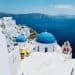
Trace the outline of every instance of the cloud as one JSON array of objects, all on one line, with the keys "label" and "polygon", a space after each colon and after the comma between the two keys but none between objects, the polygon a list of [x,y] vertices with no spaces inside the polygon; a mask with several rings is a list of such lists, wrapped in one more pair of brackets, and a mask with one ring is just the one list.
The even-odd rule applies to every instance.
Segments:
[{"label": "cloud", "polygon": [[57,5],[52,5],[51,4],[50,9],[53,15],[63,14],[70,15],[75,15],[75,5],[67,4],[55,4]]},{"label": "cloud", "polygon": [[67,4],[62,4],[64,5],[60,4],[62,5],[55,5],[54,8],[61,9],[73,9],[73,5]]}]

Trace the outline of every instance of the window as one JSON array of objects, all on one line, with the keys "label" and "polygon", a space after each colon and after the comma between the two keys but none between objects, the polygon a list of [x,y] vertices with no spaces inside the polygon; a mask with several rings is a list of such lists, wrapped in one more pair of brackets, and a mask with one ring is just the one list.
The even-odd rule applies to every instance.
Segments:
[{"label": "window", "polygon": [[39,45],[37,51],[39,52]]},{"label": "window", "polygon": [[45,48],[45,52],[48,52],[48,48]]}]

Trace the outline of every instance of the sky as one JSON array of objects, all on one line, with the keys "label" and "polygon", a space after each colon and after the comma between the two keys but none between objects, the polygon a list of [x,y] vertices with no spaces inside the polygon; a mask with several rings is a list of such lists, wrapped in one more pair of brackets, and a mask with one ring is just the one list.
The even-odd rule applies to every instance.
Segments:
[{"label": "sky", "polygon": [[51,15],[62,14],[69,14],[67,15],[71,14],[69,15],[75,15],[75,0],[0,0],[0,12],[15,13],[15,14],[20,13],[22,14],[23,12],[23,14],[28,13],[42,13]]}]

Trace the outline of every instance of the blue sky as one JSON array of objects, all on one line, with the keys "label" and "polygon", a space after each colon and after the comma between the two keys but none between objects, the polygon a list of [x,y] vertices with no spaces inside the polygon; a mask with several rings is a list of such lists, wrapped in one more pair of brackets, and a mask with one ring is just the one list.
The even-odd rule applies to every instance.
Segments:
[{"label": "blue sky", "polygon": [[15,13],[43,13],[51,15],[60,14],[71,14],[71,15],[75,14],[75,0],[0,0],[0,12]]}]

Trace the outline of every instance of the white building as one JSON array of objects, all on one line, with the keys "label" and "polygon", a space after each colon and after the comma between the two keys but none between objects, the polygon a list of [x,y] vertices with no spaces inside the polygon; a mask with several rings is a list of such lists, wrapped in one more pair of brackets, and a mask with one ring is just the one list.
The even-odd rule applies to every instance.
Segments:
[{"label": "white building", "polygon": [[57,42],[53,34],[52,34],[48,32],[44,32],[39,34],[38,34],[34,42],[35,46],[35,49],[32,50],[32,52],[56,52],[63,55],[64,57],[68,59],[68,58],[72,58],[72,54],[66,54],[62,53],[62,49]]},{"label": "white building", "polygon": [[[13,17],[4,17],[0,19],[0,27],[2,28],[4,33],[11,36],[12,35],[13,35],[14,31],[15,31],[16,21],[11,18]],[[12,34],[11,34],[11,33],[12,33]]]},{"label": "white building", "polygon": [[33,51],[34,53],[36,49],[36,45],[32,42],[26,42],[24,46],[21,48],[24,49],[30,50],[28,51],[32,53]]},{"label": "white building", "polygon": [[20,56],[19,47],[15,45],[16,46],[13,46],[8,49],[12,50],[8,52],[10,53],[7,55],[9,55],[9,59],[10,69],[11,75],[18,75],[18,74],[20,70]]},{"label": "white building", "polygon": [[0,32],[0,54],[1,52],[0,57],[0,75],[18,75],[19,69],[20,71],[20,56],[19,47],[16,45],[13,44],[15,43],[11,44],[9,40],[9,44],[8,45],[7,40],[8,39],[6,39],[4,34],[1,33],[1,30]]},{"label": "white building", "polygon": [[[30,28],[29,28],[25,26],[19,25],[21,26],[17,25],[16,26],[16,21],[11,17],[4,17],[0,19],[0,27],[2,27],[4,32],[6,33],[4,34],[7,34],[13,37],[17,36],[19,34],[23,34],[27,36],[28,38],[30,35]],[[11,35],[11,33],[12,33],[12,34]]]},{"label": "white building", "polygon": [[16,29],[16,33],[23,34],[28,37],[30,36],[30,28],[27,27],[23,25],[24,26],[21,25],[19,26],[17,26]]},{"label": "white building", "polygon": [[35,42],[36,46],[36,50],[34,51],[41,52],[52,52],[56,50],[57,42],[55,38],[52,34],[47,32],[45,32],[38,34],[38,36],[36,38]]},{"label": "white building", "polygon": [[21,34],[17,36],[16,37],[15,41],[19,44],[19,49],[23,48],[27,41],[27,37],[25,35]]},{"label": "white building", "polygon": [[0,30],[0,75],[11,75],[10,68],[9,60],[8,57],[9,57],[8,52],[7,45],[5,37],[1,32]]},{"label": "white building", "polygon": [[7,26],[11,26],[9,25],[13,26],[11,25],[16,25],[16,21],[12,19],[14,18],[11,17],[3,17],[2,20],[4,25]]},{"label": "white building", "polygon": [[65,59],[61,54],[53,52],[52,53],[48,52],[47,53],[41,52],[36,52],[32,53],[30,57],[22,61],[22,66],[21,66],[23,74],[24,75],[75,75],[75,59],[69,59],[66,61],[64,61]]},{"label": "white building", "polygon": [[27,37],[22,34],[16,37],[16,41],[19,45],[19,49],[26,49],[30,51],[30,52],[34,52],[36,48],[36,46],[33,42],[29,41],[28,41]]}]

